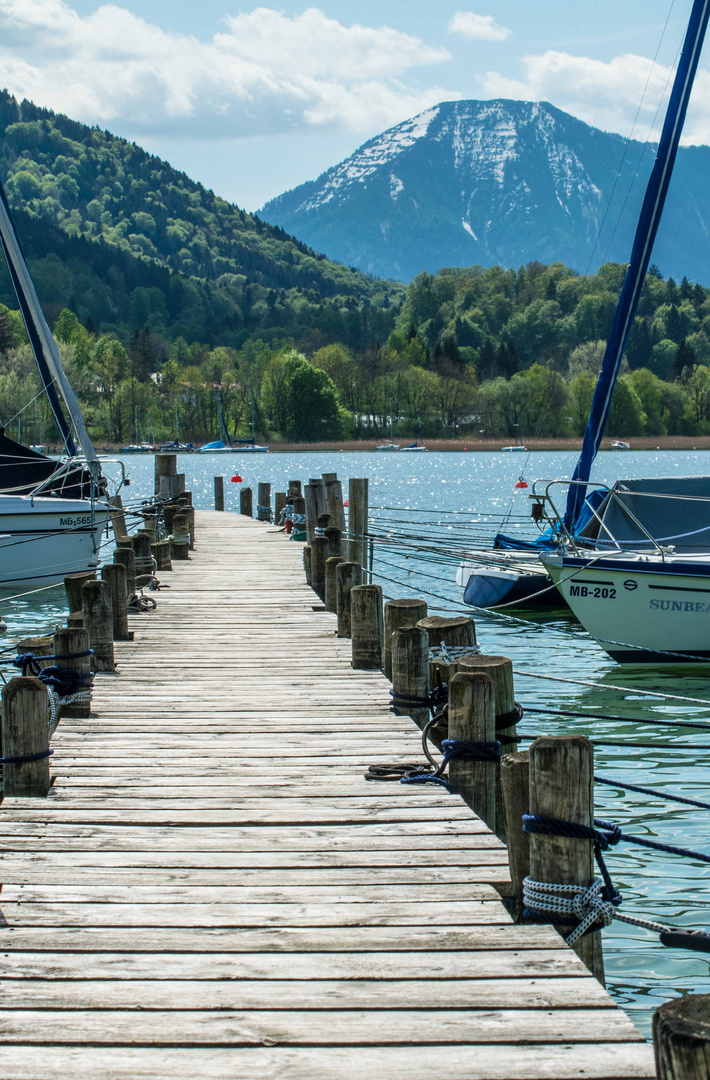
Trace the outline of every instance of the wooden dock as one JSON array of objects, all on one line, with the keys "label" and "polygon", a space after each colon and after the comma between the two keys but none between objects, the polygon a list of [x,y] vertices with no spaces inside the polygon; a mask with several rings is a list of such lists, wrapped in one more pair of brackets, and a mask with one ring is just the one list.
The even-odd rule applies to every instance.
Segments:
[{"label": "wooden dock", "polygon": [[312,610],[317,600],[302,578],[301,547],[266,525],[232,514],[199,512],[193,561],[176,564],[155,614],[133,617],[136,642],[117,644],[118,675],[99,675],[90,720],[62,720],[53,742],[55,783],[48,799],[6,799],[0,810],[2,857],[2,999],[0,1003],[0,1077],[4,1080],[172,1080],[176,1078],[300,1080],[518,1080],[645,1078],[654,1076],[652,1052],[633,1025],[551,928],[513,925],[494,887],[507,879],[506,850],[459,799],[436,787],[367,782],[362,775],[370,762],[419,759],[419,733],[410,720],[391,715],[385,676],[350,669],[350,643],[334,637],[334,615]]}]

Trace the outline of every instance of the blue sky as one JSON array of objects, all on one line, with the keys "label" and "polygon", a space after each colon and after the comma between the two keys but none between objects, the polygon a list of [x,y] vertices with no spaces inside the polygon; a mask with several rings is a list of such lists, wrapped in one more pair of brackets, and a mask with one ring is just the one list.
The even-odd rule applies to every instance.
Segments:
[{"label": "blue sky", "polygon": [[[507,0],[482,6],[423,0],[362,0],[356,5],[337,0],[310,7],[306,3],[239,7],[226,0],[120,0],[104,7],[91,0],[0,0],[0,83],[14,93],[134,140],[243,207],[255,210],[269,198],[318,175],[374,135],[443,99],[503,97],[548,101],[604,129],[629,134],[643,96],[634,136],[644,139],[653,126],[684,31],[693,0],[539,0],[535,3]],[[685,142],[710,142],[710,55],[702,60],[686,128]]]}]

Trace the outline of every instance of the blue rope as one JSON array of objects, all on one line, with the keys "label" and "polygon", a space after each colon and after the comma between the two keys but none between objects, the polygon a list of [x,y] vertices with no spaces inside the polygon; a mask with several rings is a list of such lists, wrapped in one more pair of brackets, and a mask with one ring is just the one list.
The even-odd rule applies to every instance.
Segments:
[{"label": "blue rope", "polygon": [[26,675],[28,670],[33,676],[39,676],[43,669],[41,665],[51,661],[85,658],[94,654],[92,649],[80,653],[60,655],[38,656],[30,652],[17,655],[11,662],[13,666],[22,669],[23,676]]},{"label": "blue rope", "polygon": [[637,792],[657,797],[663,799],[700,808],[710,809],[710,803],[690,798],[675,795],[655,789],[600,777],[595,775],[594,782],[630,791]]},{"label": "blue rope", "polygon": [[523,814],[523,832],[552,836],[563,836],[578,839],[592,840],[601,852],[607,850],[622,841],[672,854],[676,854],[710,864],[710,856],[692,849],[671,845],[624,833],[618,825],[596,818],[592,827],[537,815]]},{"label": "blue rope", "polygon": [[444,739],[441,744],[444,755],[439,768],[442,769],[452,760],[476,761],[481,762],[493,762],[500,761],[501,742],[497,740],[489,742],[469,742],[451,739]]},{"label": "blue rope", "polygon": [[581,713],[564,710],[535,707],[525,705],[526,712],[545,715],[553,715],[569,717],[580,719],[598,719],[616,722],[623,722],[687,728],[705,731],[710,731],[710,723],[688,722],[667,719],[632,717],[606,714],[602,713]]},{"label": "blue rope", "polygon": [[19,764],[33,762],[45,759],[52,755],[54,751],[51,749],[30,755],[9,757],[0,757],[0,765],[13,764]]},{"label": "blue rope", "polygon": [[400,783],[407,784],[419,784],[434,783],[444,787],[447,791],[451,791],[450,783],[445,777],[437,776],[433,773],[421,774],[400,777]]}]

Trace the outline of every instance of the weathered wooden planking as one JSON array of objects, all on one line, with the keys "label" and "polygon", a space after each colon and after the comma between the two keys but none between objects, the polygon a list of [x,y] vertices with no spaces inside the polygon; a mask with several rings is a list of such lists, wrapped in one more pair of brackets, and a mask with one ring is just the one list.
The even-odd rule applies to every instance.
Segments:
[{"label": "weathered wooden planking", "polygon": [[119,675],[99,675],[91,718],[62,722],[55,738],[55,788],[47,800],[6,800],[0,813],[0,849],[5,867],[0,944],[5,956],[0,1015],[0,1076],[10,1080],[206,1078],[259,1074],[283,1080],[370,1079],[447,1080],[585,1077],[595,1080],[652,1077],[652,1061],[636,1030],[550,927],[514,927],[493,886],[508,880],[504,848],[458,800],[441,791],[366,782],[367,763],[421,759],[420,732],[389,712],[389,685],[379,673],[351,671],[349,642],[337,641],[334,618],[316,611],[298,568],[301,551],[277,532],[235,514],[198,514],[198,547],[189,564],[177,564],[154,615],[131,618],[137,641],[117,644]]}]

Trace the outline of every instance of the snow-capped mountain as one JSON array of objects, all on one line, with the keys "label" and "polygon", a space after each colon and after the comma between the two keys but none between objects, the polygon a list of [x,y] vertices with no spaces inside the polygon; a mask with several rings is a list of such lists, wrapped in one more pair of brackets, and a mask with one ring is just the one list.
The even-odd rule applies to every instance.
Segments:
[{"label": "snow-capped mountain", "polygon": [[[260,216],[338,261],[378,275],[408,280],[423,270],[435,271],[441,267],[563,261],[583,273],[609,260],[627,262],[639,208],[655,149],[594,128],[546,103],[498,100],[442,103],[368,141],[349,158],[317,178],[265,204]],[[710,283],[710,146],[681,148],[653,258],[664,273]]]}]

